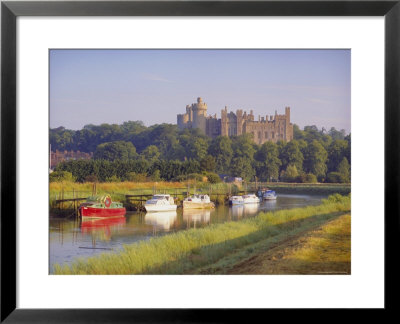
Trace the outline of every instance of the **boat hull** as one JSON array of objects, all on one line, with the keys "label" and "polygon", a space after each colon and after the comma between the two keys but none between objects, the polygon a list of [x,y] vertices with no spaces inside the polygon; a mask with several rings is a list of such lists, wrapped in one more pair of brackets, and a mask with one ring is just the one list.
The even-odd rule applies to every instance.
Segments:
[{"label": "boat hull", "polygon": [[205,203],[207,202],[195,202],[191,201],[189,202],[187,201],[183,201],[183,208],[186,209],[207,209],[214,208],[215,206],[213,202]]},{"label": "boat hull", "polygon": [[124,216],[126,213],[126,209],[125,207],[119,208],[100,208],[86,207],[82,206],[84,207],[80,207],[80,214],[82,217],[99,218],[115,217]]},{"label": "boat hull", "polygon": [[145,205],[145,208],[147,212],[158,212],[169,211],[173,211],[177,209],[177,205],[165,205],[159,206]]},{"label": "boat hull", "polygon": [[267,200],[276,200],[277,198],[277,196],[272,196],[270,197],[265,197],[262,199]]}]

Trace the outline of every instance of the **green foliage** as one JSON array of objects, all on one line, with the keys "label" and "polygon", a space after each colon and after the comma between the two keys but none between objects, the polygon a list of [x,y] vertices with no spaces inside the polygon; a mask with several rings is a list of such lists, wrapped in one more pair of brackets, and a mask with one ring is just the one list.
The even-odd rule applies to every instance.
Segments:
[{"label": "green foliage", "polygon": [[308,173],[307,175],[306,173],[306,178],[304,182],[309,183],[317,183],[317,178],[314,174],[310,173]]},{"label": "green foliage", "polygon": [[[307,179],[307,174],[314,174],[320,182],[325,180],[326,174],[330,174],[328,181],[350,182],[351,136],[332,129],[328,133],[324,128],[320,130],[315,126],[306,126],[302,131],[294,124],[294,140],[288,143],[280,140],[276,143],[267,142],[262,145],[254,144],[251,134],[230,137],[220,136],[211,140],[198,129],[187,129],[179,131],[176,125],[163,124],[146,127],[140,122],[127,122],[120,125],[103,124],[98,126],[88,124],[80,131],[67,130],[62,127],[50,130],[50,140],[53,151],[57,149],[78,150],[85,152],[94,152],[94,160],[90,161],[85,160],[64,162],[57,166],[56,170],[71,172],[76,181],[96,180],[92,176],[101,182],[115,176],[123,181],[128,180],[128,173],[147,174],[152,179],[164,180],[183,179],[189,174],[200,173],[204,171],[241,177],[246,180],[253,180],[255,175],[261,181],[278,180],[280,174],[284,175],[289,165],[295,165],[298,173],[297,182],[315,181],[311,178]],[[344,158],[348,159],[348,167],[344,164],[338,169]],[[336,172],[340,173],[339,179]]]},{"label": "green foliage", "polygon": [[75,179],[72,174],[71,172],[65,171],[55,171],[49,174],[49,182],[59,182],[68,181],[72,182],[76,180]]},{"label": "green foliage", "polygon": [[327,182],[334,183],[349,183],[350,181],[350,166],[346,158],[344,157],[341,162],[338,166],[336,172],[332,172],[328,173],[327,178]]},{"label": "green foliage", "polygon": [[300,172],[303,168],[303,161],[304,159],[303,154],[300,150],[300,146],[298,141],[297,140],[293,140],[281,146],[279,157],[281,161],[281,170],[286,170],[286,168],[290,165],[295,165],[297,170]]},{"label": "green foliage", "polygon": [[250,160],[245,157],[234,157],[232,161],[230,172],[233,176],[243,178],[243,179],[248,181],[254,178],[255,172],[255,171]]},{"label": "green foliage", "polygon": [[229,169],[233,155],[232,142],[230,138],[225,136],[219,136],[212,140],[208,150],[208,153],[215,158],[216,164],[216,168],[217,172],[222,173]]},{"label": "green foliage", "polygon": [[296,182],[299,175],[298,171],[296,167],[296,166],[291,164],[290,166],[289,164],[285,171],[282,172],[281,179],[285,182]]},{"label": "green foliage", "polygon": [[136,149],[131,142],[116,141],[114,142],[109,142],[98,145],[94,154],[94,159],[101,159],[110,161],[121,160],[127,160],[135,158],[137,156]]},{"label": "green foliage", "polygon": [[144,149],[141,154],[140,154],[143,159],[151,163],[153,163],[157,161],[160,157],[160,153],[158,148],[154,145],[150,145]]},{"label": "green foliage", "polygon": [[148,174],[144,173],[128,172],[126,178],[127,180],[133,182],[145,182],[147,179],[147,175]]},{"label": "green foliage", "polygon": [[340,173],[342,182],[349,183],[350,181],[350,165],[346,157],[344,157],[338,166],[337,171]]},{"label": "green foliage", "polygon": [[348,141],[337,139],[339,140],[334,140],[331,144],[328,149],[328,156],[327,167],[329,172],[337,170],[338,167],[340,162],[342,161],[345,156],[347,152],[348,145]]},{"label": "green foliage", "polygon": [[200,162],[200,167],[202,170],[209,171],[211,172],[215,170],[216,166],[216,162],[215,158],[211,155],[207,155],[207,156],[203,158]]},{"label": "green foliage", "polygon": [[327,151],[325,149],[321,143],[316,140],[314,140],[308,144],[305,155],[304,166],[305,172],[312,173],[317,176],[318,179],[325,177],[327,169],[326,163],[328,155]]},{"label": "green foliage", "polygon": [[96,175],[93,174],[91,175],[86,176],[84,181],[87,182],[98,182],[98,179]]},{"label": "green foliage", "polygon": [[161,171],[156,169],[152,174],[150,178],[151,178],[152,181],[156,182],[161,180],[160,172]]},{"label": "green foliage", "polygon": [[278,152],[278,147],[275,143],[267,142],[261,145],[259,149],[254,156],[255,160],[256,168],[256,174],[258,178],[262,181],[270,181],[276,179],[278,179],[279,175],[279,168],[281,164],[281,160],[279,159]]},{"label": "green foliage", "polygon": [[210,172],[207,172],[206,174],[208,181],[209,182],[213,184],[221,182],[221,180],[219,176],[218,175],[218,174]]},{"label": "green foliage", "polygon": [[105,180],[105,182],[120,182],[121,180],[121,179],[114,175],[110,177],[107,177]]}]

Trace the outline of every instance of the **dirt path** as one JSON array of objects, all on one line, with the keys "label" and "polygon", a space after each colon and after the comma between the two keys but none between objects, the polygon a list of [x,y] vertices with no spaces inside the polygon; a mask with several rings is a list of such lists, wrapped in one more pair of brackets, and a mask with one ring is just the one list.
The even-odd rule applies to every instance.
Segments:
[{"label": "dirt path", "polygon": [[227,274],[351,274],[351,217],[349,213],[325,224],[317,229],[308,232],[303,235],[283,241],[264,252],[258,254],[236,264],[228,270]]}]

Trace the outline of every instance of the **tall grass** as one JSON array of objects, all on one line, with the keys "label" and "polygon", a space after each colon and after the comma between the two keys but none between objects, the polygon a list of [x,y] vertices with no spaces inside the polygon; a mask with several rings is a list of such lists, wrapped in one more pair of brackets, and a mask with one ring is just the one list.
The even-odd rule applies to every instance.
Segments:
[{"label": "tall grass", "polygon": [[197,267],[202,266],[216,261],[222,257],[238,248],[284,232],[288,232],[308,222],[312,222],[315,218],[322,219],[330,219],[336,213],[350,210],[350,197],[341,197],[337,196],[335,201],[326,201],[320,205],[281,211],[262,213],[254,218],[220,224],[214,224],[204,228],[187,230],[161,237],[153,238],[148,241],[123,246],[122,251],[100,255],[86,259],[78,259],[70,265],[54,265],[54,274],[152,274],[183,273]]}]

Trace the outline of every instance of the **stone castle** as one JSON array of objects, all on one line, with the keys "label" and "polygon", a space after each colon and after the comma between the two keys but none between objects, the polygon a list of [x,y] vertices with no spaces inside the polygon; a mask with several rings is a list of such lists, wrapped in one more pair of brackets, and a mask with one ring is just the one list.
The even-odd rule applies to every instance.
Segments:
[{"label": "stone castle", "polygon": [[199,97],[196,103],[186,106],[186,113],[177,115],[177,123],[179,129],[192,128],[198,128],[206,135],[213,138],[220,136],[235,136],[250,133],[252,133],[254,142],[258,144],[262,144],[268,141],[275,142],[282,140],[288,142],[293,139],[293,125],[290,121],[290,107],[285,107],[285,115],[278,115],[276,111],[274,116],[258,117],[258,120],[254,120],[253,110],[248,114],[242,110],[237,110],[236,114],[232,111],[228,113],[227,106],[222,110],[220,119],[217,118],[216,114],[213,116],[207,116],[207,104]]}]

